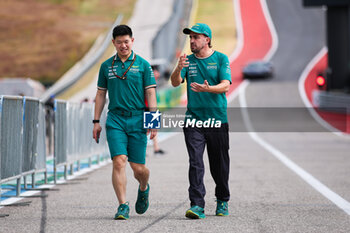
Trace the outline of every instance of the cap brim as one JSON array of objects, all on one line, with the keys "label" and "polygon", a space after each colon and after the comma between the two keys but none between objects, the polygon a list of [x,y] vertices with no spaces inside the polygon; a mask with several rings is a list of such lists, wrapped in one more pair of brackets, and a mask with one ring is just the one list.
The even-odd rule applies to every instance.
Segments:
[{"label": "cap brim", "polygon": [[183,33],[186,34],[190,34],[192,32],[200,34],[202,34],[202,33],[195,30],[193,30],[189,28],[185,28],[184,30],[183,28]]},{"label": "cap brim", "polygon": [[183,28],[183,33],[186,34],[190,34],[191,30],[189,28],[185,28],[184,30]]}]

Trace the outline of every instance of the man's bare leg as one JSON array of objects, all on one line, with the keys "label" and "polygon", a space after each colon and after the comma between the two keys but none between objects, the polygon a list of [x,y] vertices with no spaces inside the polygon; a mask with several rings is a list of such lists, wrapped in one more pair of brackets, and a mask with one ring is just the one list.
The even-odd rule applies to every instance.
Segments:
[{"label": "man's bare leg", "polygon": [[141,191],[145,191],[147,189],[147,185],[149,180],[149,177],[150,173],[148,168],[143,164],[139,164],[131,162],[130,161],[130,165],[134,173],[134,175],[135,179],[139,182]]},{"label": "man's bare leg", "polygon": [[126,183],[127,185],[126,173],[125,169],[127,161],[127,157],[128,156],[124,155],[113,156],[113,162],[112,181],[113,187],[114,189],[119,202],[119,204],[124,204],[126,201]]}]

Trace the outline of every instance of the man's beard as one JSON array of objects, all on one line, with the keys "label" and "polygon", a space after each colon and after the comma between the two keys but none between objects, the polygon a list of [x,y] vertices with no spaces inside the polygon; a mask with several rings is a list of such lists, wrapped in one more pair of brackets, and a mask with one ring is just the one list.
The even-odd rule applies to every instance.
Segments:
[{"label": "man's beard", "polygon": [[191,47],[191,52],[194,54],[200,53],[198,52],[201,50],[197,49],[192,49]]},{"label": "man's beard", "polygon": [[190,46],[191,48],[191,52],[195,54],[199,53],[201,50],[202,48],[203,50],[203,46],[201,47],[196,47]]}]

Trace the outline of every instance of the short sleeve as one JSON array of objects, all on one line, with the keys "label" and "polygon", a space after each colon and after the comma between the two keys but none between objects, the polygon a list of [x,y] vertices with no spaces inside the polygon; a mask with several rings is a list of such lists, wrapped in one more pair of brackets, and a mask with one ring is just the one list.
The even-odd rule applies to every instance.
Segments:
[{"label": "short sleeve", "polygon": [[102,90],[106,90],[108,86],[107,85],[107,79],[105,74],[106,68],[105,70],[105,65],[103,62],[103,65],[102,63],[99,71],[99,75],[97,84],[97,88]]},{"label": "short sleeve", "polygon": [[147,62],[145,62],[144,65],[144,78],[143,76],[144,84],[144,88],[146,89],[154,87],[156,87],[156,83],[153,71],[151,65]]},{"label": "short sleeve", "polygon": [[231,78],[231,72],[230,63],[228,57],[225,55],[223,55],[221,61],[219,74],[220,78],[220,80],[229,80],[231,84],[232,83]]}]

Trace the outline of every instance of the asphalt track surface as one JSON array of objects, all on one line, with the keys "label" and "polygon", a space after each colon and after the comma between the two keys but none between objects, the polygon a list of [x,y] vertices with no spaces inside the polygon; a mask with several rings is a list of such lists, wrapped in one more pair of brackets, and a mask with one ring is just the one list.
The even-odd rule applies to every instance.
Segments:
[{"label": "asphalt track surface", "polygon": [[[317,132],[320,128],[311,116],[306,115],[301,121],[292,122],[288,131],[279,133],[273,132],[261,132],[255,133],[250,137],[265,149],[272,147],[268,152],[274,157],[280,160],[279,154],[284,155],[288,160],[293,162],[308,174],[296,176],[297,172],[287,166],[290,174],[282,172],[279,167],[269,172],[278,174],[278,180],[286,182],[278,188],[284,187],[275,196],[285,196],[291,211],[285,215],[281,213],[280,217],[285,219],[294,218],[295,223],[288,227],[286,231],[297,232],[349,232],[349,213],[347,204],[347,213],[342,209],[334,210],[329,203],[330,199],[324,197],[325,193],[319,191],[316,182],[311,182],[305,176],[310,175],[316,180],[346,200],[350,200],[349,190],[350,186],[348,179],[350,162],[348,157],[350,148],[349,137],[341,137],[329,132]],[[267,0],[268,5],[272,20],[275,26],[278,37],[279,46],[271,60],[275,67],[275,76],[272,80],[252,82],[247,87],[239,96],[241,105],[252,107],[264,107],[291,108],[304,106],[298,88],[298,80],[309,61],[321,50],[324,45],[325,30],[324,25],[324,12],[320,9],[304,9],[301,5],[301,1],[287,1]],[[299,124],[314,125],[310,131],[293,131]],[[251,117],[250,124],[252,128],[260,124],[262,120]],[[276,204],[281,201],[276,198]],[[274,179],[266,181],[271,183]],[[286,120],[284,124],[290,124]],[[266,166],[262,161],[261,165]],[[295,217],[292,217],[294,211]]]},{"label": "asphalt track surface", "polygon": [[[261,121],[255,118],[251,108],[242,108],[242,114],[230,118],[231,128],[242,123],[249,132],[230,132],[231,171],[230,176],[231,199],[229,203],[230,217],[215,217],[215,207],[214,184],[209,171],[207,156],[204,156],[206,168],[205,181],[207,190],[206,201],[206,210],[207,218],[203,220],[188,220],[183,216],[189,205],[187,192],[188,184],[187,174],[188,158],[182,133],[171,135],[161,143],[162,148],[168,152],[165,156],[153,156],[152,148],[148,148],[147,164],[151,171],[150,186],[151,184],[150,209],[143,215],[137,215],[134,210],[137,192],[137,183],[132,177],[131,168],[127,169],[128,181],[127,194],[131,209],[130,219],[126,221],[117,221],[111,220],[118,206],[111,184],[111,164],[58,187],[60,191],[47,191],[48,197],[32,198],[32,205],[25,207],[9,207],[0,209],[0,214],[6,213],[10,215],[0,220],[0,232],[350,232],[350,215],[318,190],[316,186],[310,185],[315,181],[290,164],[296,165],[316,180],[346,200],[350,200],[349,162],[350,141],[348,137],[341,137],[329,132],[287,131],[289,132],[255,132],[250,129],[258,126]],[[228,107],[304,107],[298,88],[298,80],[304,68],[323,45],[322,41],[318,44],[308,43],[312,40],[313,32],[303,37],[305,29],[298,28],[308,25],[312,27],[321,26],[316,30],[322,35],[322,10],[303,9],[300,1],[267,0],[267,4],[278,35],[279,48],[271,55],[276,68],[276,76],[271,81],[239,82],[238,89],[231,91],[232,101]],[[250,6],[261,2],[251,0],[252,5],[245,5],[244,0],[234,2],[241,5],[242,24],[254,25],[253,19],[261,22],[264,19],[244,16],[251,14],[258,16],[262,8]],[[255,39],[248,36],[250,29],[253,36],[254,27],[243,28],[244,43],[239,53],[231,57],[233,64],[238,61],[245,62],[249,57],[243,59],[240,55],[253,48],[247,45]],[[252,58],[263,59],[270,51],[272,44],[272,37],[256,48],[262,52]],[[312,121],[313,117],[308,117],[307,121],[318,129],[319,125]],[[293,44],[298,47],[283,48],[289,44]],[[315,42],[323,38],[315,34]],[[283,73],[288,68],[289,74]],[[292,26],[294,20],[296,25]]]},{"label": "asphalt track surface", "polygon": [[302,5],[302,1],[268,0],[267,1],[270,13],[278,35],[279,43],[279,47],[271,60],[275,67],[275,76],[273,81],[297,81],[299,78],[306,65],[322,48],[325,44],[326,31],[325,30],[325,11],[320,8],[304,8]]}]

